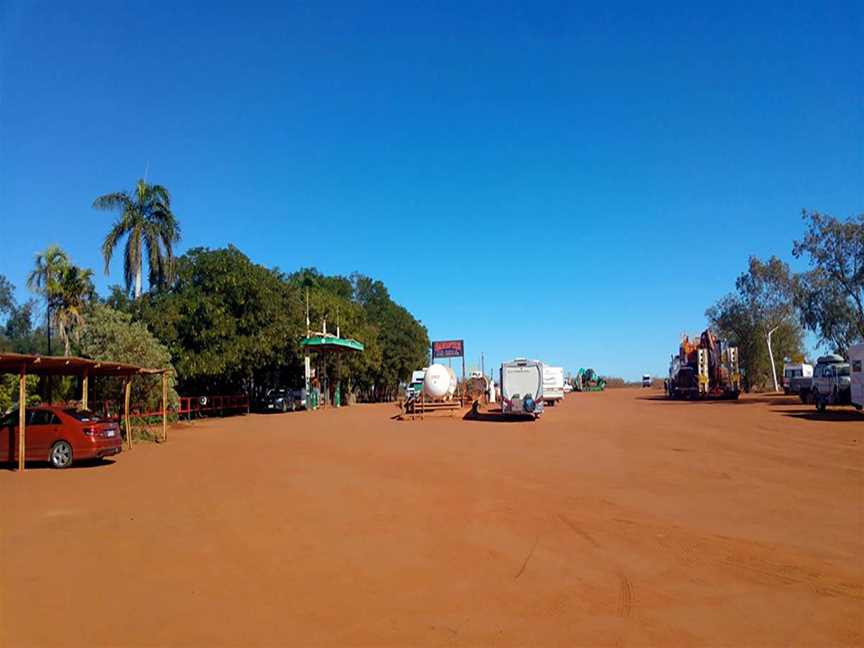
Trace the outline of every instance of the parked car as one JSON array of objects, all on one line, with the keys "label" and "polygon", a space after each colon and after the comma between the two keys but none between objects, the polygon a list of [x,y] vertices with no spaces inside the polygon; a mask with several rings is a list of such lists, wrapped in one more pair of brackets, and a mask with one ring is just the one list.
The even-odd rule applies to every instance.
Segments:
[{"label": "parked car", "polygon": [[272,388],[267,390],[261,404],[261,409],[265,411],[275,411],[286,412],[306,408],[305,389]]},{"label": "parked car", "polygon": [[851,405],[851,377],[850,364],[843,362],[834,362],[834,363],[817,366],[815,370],[812,385],[812,398],[818,411],[824,411],[828,405]]},{"label": "parked car", "polygon": [[[122,442],[119,427],[116,422],[103,420],[92,412],[57,406],[43,405],[26,409],[25,444],[25,461],[49,461],[54,468],[68,468],[74,461],[112,456],[122,452]],[[0,419],[0,461],[15,461],[18,455],[19,411],[14,409]]]}]

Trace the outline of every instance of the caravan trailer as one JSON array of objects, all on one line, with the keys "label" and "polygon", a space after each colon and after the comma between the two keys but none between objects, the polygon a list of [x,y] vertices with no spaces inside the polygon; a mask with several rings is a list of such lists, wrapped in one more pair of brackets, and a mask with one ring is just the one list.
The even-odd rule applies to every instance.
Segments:
[{"label": "caravan trailer", "polygon": [[564,371],[563,367],[556,367],[544,365],[543,372],[543,400],[546,404],[553,405],[559,400],[564,399]]},{"label": "caravan trailer", "polygon": [[539,417],[543,410],[543,362],[518,358],[510,362],[502,363],[500,370],[500,385],[502,404],[502,414],[513,416],[530,416],[535,419]]},{"label": "caravan trailer", "polygon": [[850,347],[849,352],[849,361],[851,368],[851,402],[857,409],[861,410],[864,406],[864,365],[864,344],[858,344]]}]

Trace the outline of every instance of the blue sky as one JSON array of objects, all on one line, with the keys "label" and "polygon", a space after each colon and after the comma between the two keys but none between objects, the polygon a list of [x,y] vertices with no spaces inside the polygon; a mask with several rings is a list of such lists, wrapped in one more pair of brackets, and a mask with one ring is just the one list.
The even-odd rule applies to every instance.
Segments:
[{"label": "blue sky", "polygon": [[513,356],[537,357],[572,370],[589,365],[608,375],[663,374],[681,333],[701,331],[706,307],[730,290],[750,255],[791,257],[792,240],[802,234],[801,208],[847,217],[864,209],[864,9],[857,2],[580,5],[572,2],[416,3],[310,3],[0,2],[0,271],[22,289],[35,252],[56,241],[79,263],[97,270],[99,289],[123,279],[117,262],[105,278],[98,249],[112,218],[89,207],[97,195],[131,186],[143,175],[170,188],[183,231],[181,248],[235,244],[256,262],[288,270],[312,265],[327,273],[361,272],[384,280],[393,296],[426,324],[433,339],[464,338],[471,364],[485,351],[487,368]]}]

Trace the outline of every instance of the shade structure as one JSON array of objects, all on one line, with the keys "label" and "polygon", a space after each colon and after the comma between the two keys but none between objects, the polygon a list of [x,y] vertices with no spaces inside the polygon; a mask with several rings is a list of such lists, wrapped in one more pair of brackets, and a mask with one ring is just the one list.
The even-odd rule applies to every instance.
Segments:
[{"label": "shade structure", "polygon": [[168,369],[147,368],[118,362],[102,361],[76,357],[35,355],[11,353],[0,353],[0,374],[15,374],[19,376],[18,468],[20,473],[24,471],[26,450],[26,375],[53,376],[78,376],[82,378],[82,405],[86,410],[88,381],[90,377],[124,377],[124,417],[126,425],[128,447],[132,446],[131,424],[129,415],[131,383],[133,375],[162,375],[162,416],[163,438],[167,440],[167,389]]},{"label": "shade structure", "polygon": [[[314,352],[320,354],[335,354],[338,372],[341,365],[340,358],[343,353],[363,352],[365,348],[364,344],[354,339],[320,333],[313,335],[311,333],[301,340],[301,345],[304,349],[305,385],[308,404],[312,392],[310,378],[311,369],[310,354]],[[341,406],[341,380],[337,379],[335,383],[334,398],[334,403],[337,407]],[[312,409],[317,408],[317,394],[313,399]]]},{"label": "shade structure", "polygon": [[17,374],[23,371],[28,374],[44,376],[54,375],[93,376],[115,376],[119,377],[146,374],[154,374],[165,373],[166,369],[145,368],[133,365],[108,361],[100,361],[76,357],[47,356],[11,353],[0,353],[0,374],[5,373]]},{"label": "shade structure", "polygon": [[305,338],[301,341],[301,345],[310,350],[335,351],[356,351],[361,352],[365,350],[364,344],[354,339],[331,336],[313,336]]}]

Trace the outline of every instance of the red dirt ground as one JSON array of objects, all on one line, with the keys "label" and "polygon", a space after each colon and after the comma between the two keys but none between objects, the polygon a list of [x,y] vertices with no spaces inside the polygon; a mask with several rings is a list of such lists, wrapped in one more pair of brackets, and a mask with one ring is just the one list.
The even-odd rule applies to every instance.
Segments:
[{"label": "red dirt ground", "polygon": [[666,402],[656,391],[619,390],[596,394],[573,394],[535,423],[472,422],[449,418],[397,423],[393,406],[358,406],[335,411],[208,420],[174,431],[167,445],[139,446],[108,464],[65,470],[0,471],[0,645],[390,646],[859,645],[864,641],[862,442],[864,416],[847,409],[822,418],[790,399],[748,397],[737,403]]}]

